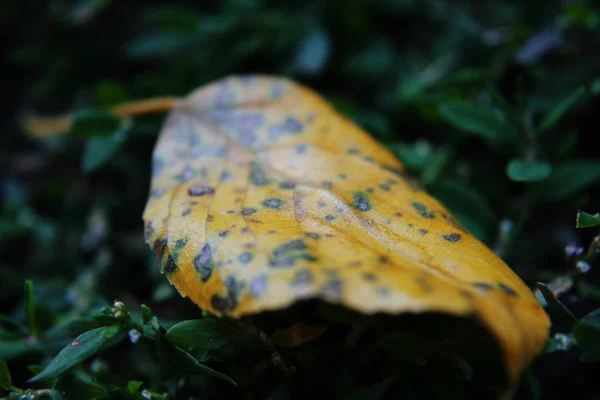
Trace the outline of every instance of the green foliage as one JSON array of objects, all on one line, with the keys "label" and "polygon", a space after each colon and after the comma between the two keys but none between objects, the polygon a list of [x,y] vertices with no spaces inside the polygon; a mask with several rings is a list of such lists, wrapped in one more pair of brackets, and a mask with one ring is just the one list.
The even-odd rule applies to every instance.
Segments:
[{"label": "green foliage", "polygon": [[[346,2],[229,0],[218,2],[139,2],[126,6],[114,1],[40,2],[25,0],[7,3],[1,14],[5,61],[0,161],[4,163],[0,183],[0,371],[0,398],[118,398],[122,399],[237,398],[270,399],[307,398],[450,398],[493,398],[480,371],[497,371],[500,366],[463,354],[469,351],[482,354],[486,335],[469,335],[439,316],[406,316],[388,321],[378,316],[365,317],[327,306],[261,315],[239,322],[206,316],[169,286],[143,242],[142,210],[147,197],[153,145],[164,116],[144,116],[128,122],[116,119],[103,110],[122,101],[169,95],[181,96],[206,83],[233,73],[265,73],[289,76],[326,95],[339,110],[389,146],[416,179],[454,213],[460,223],[500,254],[531,288],[543,281],[538,294],[553,319],[552,335],[545,352],[523,379],[515,398],[598,398],[600,389],[596,381],[600,339],[597,310],[600,306],[598,207],[600,203],[600,162],[597,139],[600,80],[600,14],[593,1],[438,1],[383,0]],[[33,111],[40,114],[76,113],[71,135],[34,141],[18,128],[21,116]],[[327,325],[321,337],[292,349],[270,343],[272,334],[299,322]],[[121,298],[135,313],[112,301]],[[455,329],[453,347],[444,342]]]}]

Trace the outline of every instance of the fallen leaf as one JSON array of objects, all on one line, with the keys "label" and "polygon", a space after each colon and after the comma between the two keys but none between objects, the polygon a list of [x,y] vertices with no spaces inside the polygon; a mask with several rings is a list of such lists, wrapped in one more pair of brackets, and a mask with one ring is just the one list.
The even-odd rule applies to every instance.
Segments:
[{"label": "fallen leaf", "polygon": [[153,248],[161,269],[181,293],[207,311],[232,317],[285,308],[298,300],[316,298],[367,314],[382,312],[388,314],[438,312],[459,316],[477,316],[496,337],[504,355],[506,369],[513,383],[520,373],[542,349],[548,337],[549,319],[530,290],[502,260],[464,229],[441,204],[422,190],[405,172],[403,165],[385,148],[308,89],[284,79],[258,76],[228,78],[193,92],[168,117],[153,154],[153,173],[150,197],[144,213],[146,241]]}]

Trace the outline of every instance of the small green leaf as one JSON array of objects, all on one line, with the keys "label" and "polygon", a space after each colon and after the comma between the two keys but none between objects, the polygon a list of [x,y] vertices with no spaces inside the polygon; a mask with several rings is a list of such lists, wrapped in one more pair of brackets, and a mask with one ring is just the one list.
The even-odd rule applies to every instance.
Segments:
[{"label": "small green leaf", "polygon": [[574,160],[565,163],[554,169],[551,175],[545,183],[542,188],[543,193],[547,201],[557,201],[562,200],[586,188],[598,180],[600,180],[600,161],[594,160]]},{"label": "small green leaf", "polygon": [[593,215],[582,211],[579,211],[577,215],[576,222],[576,228],[583,228],[600,226],[600,212]]},{"label": "small green leaf", "polygon": [[111,80],[106,80],[101,82],[96,86],[95,93],[95,99],[97,104],[103,107],[106,107],[125,102],[127,99],[127,93],[124,86],[115,81]]},{"label": "small green leaf", "polygon": [[79,336],[72,342],[61,350],[59,353],[41,373],[30,379],[30,383],[46,379],[52,379],[57,377],[66,371],[98,352],[118,342],[124,338],[125,334],[120,325],[112,325],[91,330]]},{"label": "small green leaf", "polygon": [[514,131],[505,121],[500,112],[492,108],[468,101],[453,101],[443,104],[440,108],[440,113],[451,125],[460,130],[474,134],[481,137],[491,143],[514,142],[516,137]]},{"label": "small green leaf", "polygon": [[153,314],[150,308],[144,304],[141,305],[142,317],[142,322],[143,324],[147,324],[151,319],[153,316]]},{"label": "small green leaf", "polygon": [[39,334],[35,317],[35,307],[33,295],[33,282],[30,280],[26,280],[25,287],[25,307],[28,325],[31,333],[33,337],[38,337],[38,333]]},{"label": "small green leaf", "polygon": [[88,139],[84,151],[82,162],[82,170],[87,173],[95,171],[111,159],[126,140],[126,131],[123,129],[118,129],[113,135],[106,137],[96,137]]},{"label": "small green leaf", "polygon": [[127,393],[134,396],[138,394],[143,383],[142,381],[138,381],[132,380],[127,383]]},{"label": "small green leaf", "polygon": [[580,361],[587,362],[593,362],[600,361],[600,309],[594,311],[582,318],[573,330],[573,334],[577,342],[577,344],[582,351]]},{"label": "small green leaf", "polygon": [[174,344],[168,341],[162,340],[158,342],[168,353],[168,357],[169,361],[175,364],[178,368],[188,372],[189,373],[211,376],[226,381],[236,387],[236,382],[226,375],[214,370],[211,368],[198,362],[194,357]]},{"label": "small green leaf", "polygon": [[214,319],[204,319],[200,320],[194,320],[184,321],[175,325],[168,330],[165,338],[183,348],[189,349],[210,350],[216,350],[226,345],[239,342],[248,338],[248,334],[233,323],[226,321]]},{"label": "small green leaf", "polygon": [[544,116],[537,129],[538,135],[552,128],[583,98],[586,93],[585,87],[579,87],[560,102]]},{"label": "small green leaf", "polygon": [[6,363],[3,359],[0,359],[0,388],[7,390],[11,390],[13,388],[12,384],[12,380],[10,372]]},{"label": "small green leaf", "polygon": [[444,148],[440,148],[435,150],[429,158],[425,168],[422,173],[420,180],[423,185],[428,187],[438,181],[442,175],[445,168],[451,160],[452,156],[452,151],[448,149]]},{"label": "small green leaf", "polygon": [[24,354],[36,351],[42,351],[41,346],[37,343],[33,343],[25,342],[24,339],[19,339],[17,340],[4,340],[0,341],[0,358],[7,360],[11,360],[21,356]]},{"label": "small green leaf", "polygon": [[552,169],[551,165],[549,163],[541,161],[528,161],[521,159],[512,159],[507,166],[506,173],[511,180],[519,182],[527,182],[540,181],[546,179],[550,176]]},{"label": "small green leaf", "polygon": [[552,291],[550,287],[544,283],[538,282],[537,285],[538,288],[542,294],[548,305],[548,310],[551,315],[554,315],[553,322],[564,322],[572,327],[572,324],[578,320],[573,313],[560,301]]},{"label": "small green leaf", "polygon": [[107,111],[99,109],[84,109],[79,111],[74,115],[73,124],[71,130],[72,134],[76,136],[87,137],[104,137],[112,135],[115,132],[120,129],[122,121]]}]

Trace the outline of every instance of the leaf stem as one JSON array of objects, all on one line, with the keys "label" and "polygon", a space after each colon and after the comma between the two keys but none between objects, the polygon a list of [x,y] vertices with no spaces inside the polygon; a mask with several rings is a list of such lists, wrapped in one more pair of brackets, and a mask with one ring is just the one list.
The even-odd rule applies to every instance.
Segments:
[{"label": "leaf stem", "polygon": [[[181,104],[183,99],[176,97],[171,97],[167,96],[147,99],[129,102],[117,105],[108,109],[108,111],[117,117],[123,118],[155,113],[169,111]],[[24,120],[22,125],[25,131],[32,136],[37,137],[46,137],[53,136],[67,132],[71,129],[74,116],[72,113],[64,116],[44,118],[30,117]]]}]

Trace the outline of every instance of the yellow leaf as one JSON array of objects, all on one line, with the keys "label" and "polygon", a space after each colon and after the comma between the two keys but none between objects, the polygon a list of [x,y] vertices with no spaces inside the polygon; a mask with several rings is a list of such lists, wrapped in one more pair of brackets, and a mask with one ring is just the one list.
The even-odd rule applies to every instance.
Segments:
[{"label": "yellow leaf", "polygon": [[357,126],[343,117],[314,92],[287,80],[268,76],[231,77],[195,91],[169,115],[154,151],[151,194],[144,213],[146,240],[156,253],[161,269],[181,293],[207,311],[233,317],[286,307],[299,300],[317,298],[364,313],[442,312],[458,316],[476,315],[496,337],[503,352],[506,369],[512,381],[543,347],[548,335],[549,320],[528,287],[493,252],[462,228],[442,205],[419,188],[392,154]]}]

